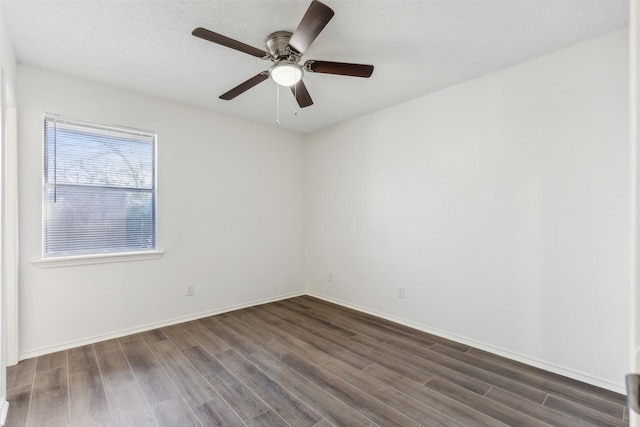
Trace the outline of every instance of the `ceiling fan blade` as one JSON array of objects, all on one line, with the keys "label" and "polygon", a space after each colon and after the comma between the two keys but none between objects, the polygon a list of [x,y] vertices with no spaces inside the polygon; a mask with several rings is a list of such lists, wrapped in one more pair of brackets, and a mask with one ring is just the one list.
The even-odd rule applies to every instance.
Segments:
[{"label": "ceiling fan blade", "polygon": [[289,41],[289,46],[299,53],[304,53],[331,19],[335,12],[330,8],[317,0],[313,0],[298,26]]},{"label": "ceiling fan blade", "polygon": [[374,65],[369,65],[348,63],[324,61],[307,60],[304,65],[304,69],[311,72],[332,74],[350,76],[367,78],[371,76],[374,69]]},{"label": "ceiling fan blade", "polygon": [[296,99],[300,107],[303,108],[313,105],[313,102],[307,89],[305,85],[301,79],[299,82],[292,86],[290,88]]},{"label": "ceiling fan blade", "polygon": [[222,35],[203,28],[199,27],[192,31],[192,35],[217,44],[246,53],[259,58],[268,58],[269,54],[265,51],[246,44]]},{"label": "ceiling fan blade", "polygon": [[251,78],[223,94],[218,98],[225,100],[231,100],[260,83],[264,81],[269,78],[268,74],[269,73],[265,71]]}]

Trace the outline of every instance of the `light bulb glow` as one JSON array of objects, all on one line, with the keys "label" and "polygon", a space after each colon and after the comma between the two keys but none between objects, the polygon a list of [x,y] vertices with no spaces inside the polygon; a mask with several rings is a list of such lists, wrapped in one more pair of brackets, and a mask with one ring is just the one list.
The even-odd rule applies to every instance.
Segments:
[{"label": "light bulb glow", "polygon": [[303,73],[302,68],[298,65],[292,62],[288,61],[282,61],[273,66],[269,71],[270,77],[278,84],[282,86],[292,86],[302,79]]}]

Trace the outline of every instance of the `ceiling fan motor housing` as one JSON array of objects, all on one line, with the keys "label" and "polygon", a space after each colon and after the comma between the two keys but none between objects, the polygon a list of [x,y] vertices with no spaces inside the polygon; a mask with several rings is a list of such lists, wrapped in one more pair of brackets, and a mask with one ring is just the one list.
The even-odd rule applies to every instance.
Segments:
[{"label": "ceiling fan motor housing", "polygon": [[297,63],[302,55],[299,54],[291,50],[289,46],[289,41],[293,33],[286,31],[278,31],[269,35],[266,40],[266,46],[274,61],[278,61],[284,59],[290,60]]}]

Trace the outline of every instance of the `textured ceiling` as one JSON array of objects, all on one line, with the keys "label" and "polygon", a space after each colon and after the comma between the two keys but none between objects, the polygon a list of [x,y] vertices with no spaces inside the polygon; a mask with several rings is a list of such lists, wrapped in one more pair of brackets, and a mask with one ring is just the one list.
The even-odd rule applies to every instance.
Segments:
[{"label": "textured ceiling", "polygon": [[[507,0],[495,1],[473,0],[414,1],[392,0],[324,0],[335,12],[335,16],[302,58],[373,64],[376,69],[370,79],[306,73],[304,79],[315,104],[300,110],[289,90],[283,87],[280,93],[280,127],[304,133],[317,131],[345,120],[441,89],[626,26],[628,18],[628,2],[624,0]],[[8,32],[20,63],[34,65],[84,78],[269,124],[276,125],[276,84],[268,80],[231,101],[220,101],[217,96],[270,66],[269,62],[193,37],[190,31],[200,26],[265,50],[264,37],[277,30],[294,31],[311,0],[196,1],[154,0],[0,0]]]}]

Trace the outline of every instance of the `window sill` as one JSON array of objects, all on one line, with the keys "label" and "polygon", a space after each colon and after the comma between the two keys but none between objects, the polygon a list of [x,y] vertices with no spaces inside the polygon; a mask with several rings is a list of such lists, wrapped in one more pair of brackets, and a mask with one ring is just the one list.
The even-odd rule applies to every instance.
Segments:
[{"label": "window sill", "polygon": [[164,251],[154,251],[150,252],[136,252],[128,253],[106,254],[94,255],[47,258],[31,262],[35,265],[41,268],[45,268],[64,267],[82,265],[100,264],[109,263],[135,261],[158,259],[164,255]]}]

